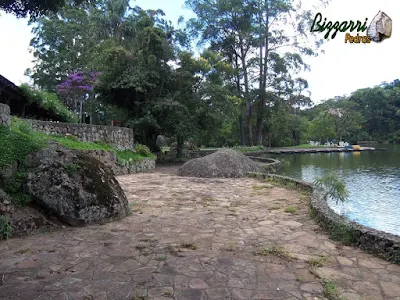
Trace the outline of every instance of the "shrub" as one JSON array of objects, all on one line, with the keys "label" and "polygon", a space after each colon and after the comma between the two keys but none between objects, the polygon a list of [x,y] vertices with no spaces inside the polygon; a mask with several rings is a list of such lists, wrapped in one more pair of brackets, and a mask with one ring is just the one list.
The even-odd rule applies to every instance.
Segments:
[{"label": "shrub", "polygon": [[58,97],[57,94],[41,91],[30,86],[26,84],[22,84],[20,87],[22,90],[25,96],[28,100],[30,104],[34,103],[46,110],[54,114],[59,116],[61,121],[75,123],[78,121],[78,117],[65,106]]},{"label": "shrub", "polygon": [[141,144],[137,144],[139,145],[136,145],[135,150],[136,153],[147,157],[153,156],[152,152],[150,150],[147,146]]},{"label": "shrub", "polygon": [[0,238],[3,238],[7,239],[11,237],[12,235],[12,229],[11,222],[9,217],[4,215],[1,215],[0,218]]},{"label": "shrub", "polygon": [[339,201],[343,203],[343,202],[347,201],[348,195],[348,191],[344,182],[339,179],[336,174],[332,173],[327,173],[329,174],[326,174],[322,177],[315,180],[314,183],[317,186],[327,189],[327,195],[332,198],[338,203]]}]

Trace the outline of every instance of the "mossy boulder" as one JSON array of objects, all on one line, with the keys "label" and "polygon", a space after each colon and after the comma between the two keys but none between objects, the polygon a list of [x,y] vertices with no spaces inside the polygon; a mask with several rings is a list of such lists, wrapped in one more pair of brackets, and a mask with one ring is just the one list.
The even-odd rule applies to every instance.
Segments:
[{"label": "mossy boulder", "polygon": [[25,191],[46,211],[55,215],[61,220],[73,226],[100,223],[116,220],[126,217],[129,213],[128,203],[124,192],[115,178],[111,169],[95,158],[81,151],[66,149],[55,143],[51,143],[49,146],[27,157],[28,170]]}]

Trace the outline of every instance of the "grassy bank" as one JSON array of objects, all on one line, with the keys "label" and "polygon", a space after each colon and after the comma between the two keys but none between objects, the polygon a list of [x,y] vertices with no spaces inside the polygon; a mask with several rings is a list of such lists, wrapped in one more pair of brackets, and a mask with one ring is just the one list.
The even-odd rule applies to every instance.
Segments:
[{"label": "grassy bank", "polygon": [[48,135],[38,132],[33,131],[28,123],[14,117],[11,124],[11,131],[4,127],[1,128],[0,135],[0,139],[2,142],[0,146],[0,150],[2,154],[0,158],[0,166],[10,164],[16,161],[16,159],[21,160],[28,154],[45,146],[48,141],[54,141],[59,143],[66,148],[78,150],[102,150],[116,153],[117,157],[122,160],[135,161],[141,160],[147,157],[150,158],[156,158],[145,145],[137,145],[134,150],[119,150],[112,146],[104,143],[96,142],[85,142],[79,141],[75,136],[62,136]]},{"label": "grassy bank", "polygon": [[30,201],[21,191],[20,187],[26,177],[27,169],[24,163],[27,155],[33,152],[37,151],[46,146],[49,141],[56,141],[66,148],[80,150],[103,150],[116,153],[118,160],[127,161],[140,161],[146,158],[150,158],[155,159],[155,157],[146,146],[141,145],[137,145],[134,150],[121,151],[110,145],[99,143],[83,142],[72,136],[67,137],[46,135],[32,130],[29,124],[13,117],[10,128],[0,126],[0,170],[6,170],[11,166],[17,166],[17,170],[13,178],[5,183],[0,182],[0,187],[7,193],[13,196],[14,204],[23,205]]}]

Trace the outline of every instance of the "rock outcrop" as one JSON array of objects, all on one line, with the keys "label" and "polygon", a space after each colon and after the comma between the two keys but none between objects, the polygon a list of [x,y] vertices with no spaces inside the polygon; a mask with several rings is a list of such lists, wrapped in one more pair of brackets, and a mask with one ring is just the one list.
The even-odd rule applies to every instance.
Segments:
[{"label": "rock outcrop", "polygon": [[81,151],[66,149],[56,143],[52,143],[47,147],[27,157],[28,172],[25,187],[27,193],[32,196],[36,203],[46,211],[53,214],[61,220],[73,226],[79,226],[88,224],[101,223],[126,217],[129,213],[128,203],[125,194],[114,176],[111,169],[93,157]]},{"label": "rock outcrop", "polygon": [[178,171],[178,175],[182,176],[210,178],[217,177],[223,177],[227,178],[234,177],[245,177],[248,172],[260,172],[265,171],[261,164],[253,161],[240,152],[229,149],[222,149],[204,157],[193,159],[185,163]]}]

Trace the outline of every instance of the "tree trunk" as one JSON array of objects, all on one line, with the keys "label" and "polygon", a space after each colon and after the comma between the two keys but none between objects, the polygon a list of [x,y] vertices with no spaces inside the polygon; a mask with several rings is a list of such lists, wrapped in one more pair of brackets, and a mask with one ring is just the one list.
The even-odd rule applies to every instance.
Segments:
[{"label": "tree trunk", "polygon": [[253,142],[252,123],[252,102],[250,98],[248,74],[247,65],[244,48],[243,45],[243,41],[241,38],[240,40],[241,58],[241,62],[243,70],[244,79],[245,93],[246,102],[247,124],[249,146],[253,146]]},{"label": "tree trunk", "polygon": [[177,153],[176,157],[179,158],[183,157],[182,156],[182,152],[183,148],[184,140],[182,136],[178,135],[177,138]]},{"label": "tree trunk", "polygon": [[243,146],[244,146],[244,139],[245,133],[244,129],[243,118],[242,114],[239,115],[239,119],[240,135],[240,145]]},{"label": "tree trunk", "polygon": [[82,121],[82,117],[83,105],[83,101],[84,100],[80,99],[80,105],[79,118],[79,122],[81,125]]},{"label": "tree trunk", "polygon": [[263,53],[264,41],[262,33],[262,16],[261,7],[259,6],[259,31],[260,36],[259,53],[259,89],[260,93],[259,97],[261,98],[260,101],[257,113],[256,128],[256,145],[262,145],[262,138],[263,118],[263,111],[264,107],[263,100],[264,99],[263,94],[262,87],[263,89]]},{"label": "tree trunk", "polygon": [[263,134],[263,130],[262,132],[263,126],[264,115],[265,103],[264,96],[261,96],[261,99],[259,105],[257,114],[256,133],[256,144],[261,146],[263,143],[263,138],[262,140]]},{"label": "tree trunk", "polygon": [[[265,27],[266,28],[265,35],[265,39],[263,40],[260,32],[260,67],[259,90],[259,103],[257,115],[256,135],[257,143],[258,145],[262,145],[263,141],[262,140],[262,135],[264,116],[265,102],[266,86],[268,66],[267,66],[269,51],[269,12],[268,3],[266,0],[266,7],[265,16],[266,20]],[[261,27],[262,13],[260,10],[260,14],[259,21],[260,30],[261,32]],[[265,52],[263,58],[262,50],[264,47],[265,44]],[[264,58],[264,63],[262,62]]]}]

